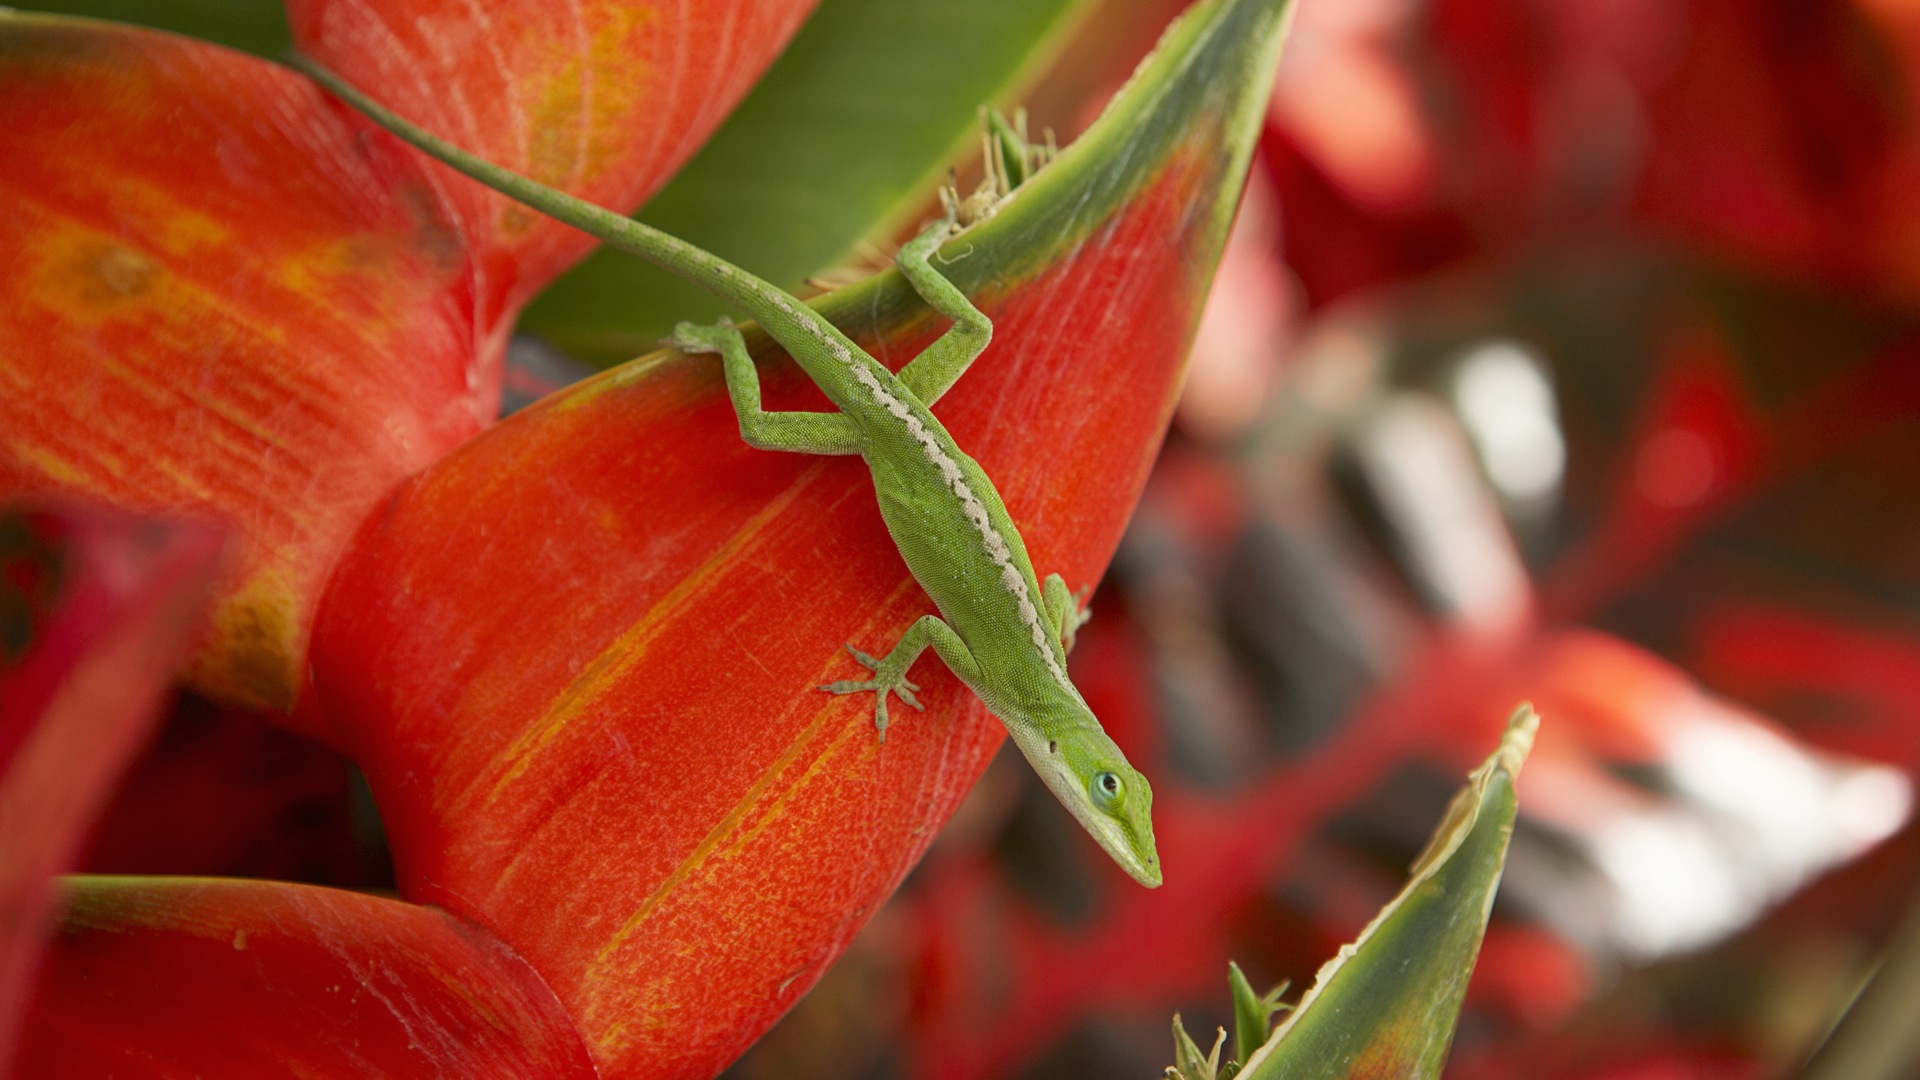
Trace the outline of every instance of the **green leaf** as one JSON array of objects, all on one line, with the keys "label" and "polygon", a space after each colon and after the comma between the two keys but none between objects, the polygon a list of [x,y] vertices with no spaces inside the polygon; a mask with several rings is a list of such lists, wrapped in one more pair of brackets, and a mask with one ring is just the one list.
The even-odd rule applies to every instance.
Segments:
[{"label": "green leaf", "polygon": [[1470,778],[1412,871],[1411,880],[1349,947],[1323,966],[1313,988],[1261,1049],[1245,1061],[1244,1080],[1375,1077],[1428,1078],[1441,1075],[1503,866],[1516,810],[1514,780],[1531,747],[1539,718],[1525,703],[1514,714],[1499,748]]},{"label": "green leaf", "polygon": [[284,52],[291,45],[288,24],[282,4],[276,0],[23,0],[15,6],[22,10],[109,19],[160,29],[206,40],[271,59]]},{"label": "green leaf", "polygon": [[1280,999],[1291,983],[1283,982],[1264,996],[1255,994],[1250,984],[1237,964],[1229,961],[1229,980],[1235,1019],[1235,1061],[1248,1061],[1269,1036],[1272,1015],[1290,1007],[1282,1004]]},{"label": "green leaf", "polygon": [[1180,1017],[1176,1013],[1172,1026],[1176,1050],[1176,1064],[1167,1071],[1168,1080],[1223,1080],[1219,1068],[1220,1051],[1227,1037],[1224,1029],[1217,1029],[1217,1036],[1210,1053],[1203,1054],[1185,1030]]},{"label": "green leaf", "polygon": [[[1051,57],[1086,4],[1078,0],[826,0],[743,104],[706,146],[639,215],[640,220],[699,245],[792,292],[809,276],[842,261],[862,237],[888,237],[923,207],[935,178],[956,155],[977,146],[977,110],[982,103],[1015,98]],[[582,359],[611,364],[651,350],[679,319],[708,321],[724,312],[719,302],[675,277],[616,252],[601,251],[564,276],[528,307],[519,324]]]}]

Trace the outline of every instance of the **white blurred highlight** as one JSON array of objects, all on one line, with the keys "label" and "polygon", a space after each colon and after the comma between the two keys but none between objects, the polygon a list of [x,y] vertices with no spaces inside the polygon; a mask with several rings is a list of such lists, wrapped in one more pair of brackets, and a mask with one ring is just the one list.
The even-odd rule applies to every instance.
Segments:
[{"label": "white blurred highlight", "polygon": [[1531,586],[1523,564],[1501,514],[1486,489],[1469,446],[1451,412],[1425,395],[1402,393],[1369,416],[1355,447],[1383,510],[1390,521],[1416,576],[1463,622],[1490,631],[1511,625],[1525,614],[1531,603]]},{"label": "white blurred highlight", "polygon": [[1592,837],[1592,856],[1597,867],[1614,887],[1611,935],[1627,953],[1646,958],[1710,942],[1743,924],[1759,911],[1761,900],[1720,852],[1720,839],[1706,823],[1686,811],[1654,811],[1621,816]]},{"label": "white blurred highlight", "polygon": [[1565,471],[1566,448],[1559,424],[1557,402],[1543,362],[1523,345],[1507,340],[1489,340],[1468,350],[1458,362],[1451,396],[1492,484],[1505,498],[1518,503],[1541,503],[1557,496]]},{"label": "white blurred highlight", "polygon": [[1706,696],[1689,696],[1657,718],[1665,747],[1656,762],[1662,791],[1646,792],[1589,767],[1586,794],[1535,809],[1584,849],[1610,894],[1611,903],[1576,911],[1550,899],[1568,886],[1522,885],[1559,911],[1542,910],[1573,938],[1605,944],[1638,961],[1707,946],[1737,932],[1817,875],[1849,861],[1900,829],[1912,812],[1912,785],[1900,770],[1816,751],[1758,719]]}]

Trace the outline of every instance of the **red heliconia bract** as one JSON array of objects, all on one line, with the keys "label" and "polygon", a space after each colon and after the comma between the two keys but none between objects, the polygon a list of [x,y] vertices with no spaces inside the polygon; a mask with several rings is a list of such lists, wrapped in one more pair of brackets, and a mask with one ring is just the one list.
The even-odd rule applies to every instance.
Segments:
[{"label": "red heliconia bract", "polygon": [[[585,0],[560,7],[535,0],[473,4],[463,0],[385,0],[378,4],[325,0],[287,0],[288,18],[296,46],[415,122],[498,164],[603,206],[629,211],[659,189],[688,160],[753,85],[811,11],[817,0],[669,4],[656,0]],[[592,248],[595,241],[439,166],[427,163],[435,198],[449,210],[473,263],[478,339],[504,333],[525,301]]]},{"label": "red heliconia bract", "polygon": [[61,932],[51,944],[17,1063],[21,1077],[264,1077],[537,1077],[541,1080],[583,1080],[596,1074],[569,1020],[537,975],[498,941],[446,912],[374,896],[288,883],[212,879],[81,876],[66,881]]},{"label": "red heliconia bract", "polygon": [[[11,210],[0,218],[0,294],[0,496],[86,497],[141,511],[225,515],[239,528],[239,562],[191,675],[198,688],[231,701],[288,710],[302,695],[311,622],[325,578],[364,513],[397,482],[475,434],[496,416],[504,341],[520,304],[591,245],[585,238],[438,171],[288,69],[202,42],[114,25],[12,13],[0,18],[0,189]],[[315,57],[384,89],[398,103],[491,154],[621,210],[631,209],[677,168],[783,45],[812,2],[706,4],[664,11],[634,0],[587,0],[556,18],[545,4],[345,3],[311,0],[291,12],[297,41]],[[699,56],[697,42],[726,41],[725,57]]]}]

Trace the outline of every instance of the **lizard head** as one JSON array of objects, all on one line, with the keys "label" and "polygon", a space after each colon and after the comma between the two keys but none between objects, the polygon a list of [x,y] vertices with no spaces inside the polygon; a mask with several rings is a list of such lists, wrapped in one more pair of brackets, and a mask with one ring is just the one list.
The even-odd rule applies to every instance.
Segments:
[{"label": "lizard head", "polygon": [[1117,746],[1097,726],[1081,727],[1076,725],[1049,736],[1036,731],[1014,731],[1016,743],[1048,787],[1089,833],[1130,876],[1148,888],[1160,886],[1162,878],[1151,822],[1152,791],[1145,777],[1131,767]]}]

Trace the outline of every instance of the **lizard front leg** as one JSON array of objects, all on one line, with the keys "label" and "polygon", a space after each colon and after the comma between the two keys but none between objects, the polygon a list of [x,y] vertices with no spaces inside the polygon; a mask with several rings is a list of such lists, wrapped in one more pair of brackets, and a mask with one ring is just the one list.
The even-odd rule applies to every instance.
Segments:
[{"label": "lizard front leg", "polygon": [[953,672],[971,685],[977,675],[978,667],[966,645],[948,625],[936,616],[926,615],[915,621],[884,658],[877,660],[848,643],[846,647],[856,660],[874,672],[874,678],[866,681],[842,681],[821,685],[820,689],[837,694],[871,691],[876,693],[875,722],[882,743],[888,726],[887,697],[890,691],[916,710],[923,708],[913,693],[920,687],[906,679],[906,673],[929,644]]},{"label": "lizard front leg", "polygon": [[762,408],[759,376],[740,332],[730,319],[723,317],[714,325],[680,322],[666,343],[685,353],[716,353],[721,356],[728,393],[737,417],[743,441],[759,449],[827,455],[859,454],[860,450],[858,435],[851,420],[842,414],[800,411],[770,412]]}]

